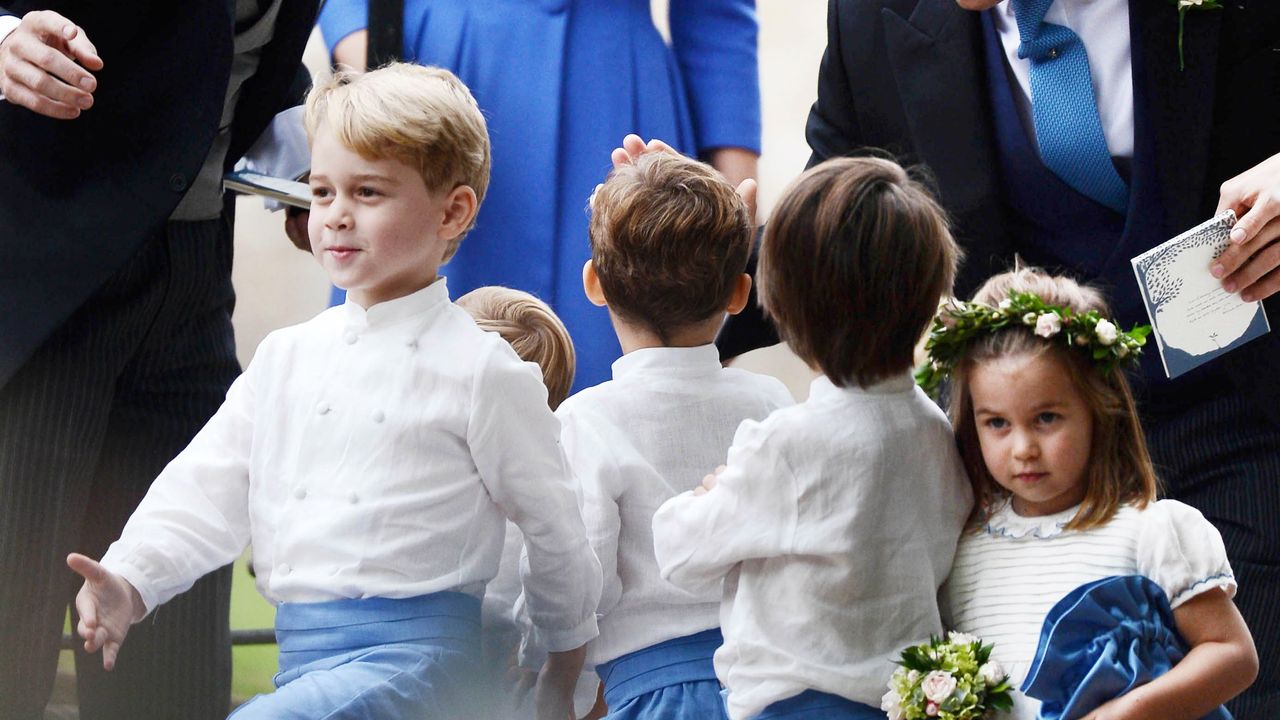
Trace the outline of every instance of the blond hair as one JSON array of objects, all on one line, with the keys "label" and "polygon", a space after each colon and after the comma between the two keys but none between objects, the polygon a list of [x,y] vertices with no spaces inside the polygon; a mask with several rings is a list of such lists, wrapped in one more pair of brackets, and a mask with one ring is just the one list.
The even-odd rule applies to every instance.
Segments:
[{"label": "blond hair", "polygon": [[[1123,504],[1141,507],[1156,499],[1158,483],[1125,373],[1117,368],[1105,372],[1087,353],[1037,336],[1016,322],[1004,330],[980,337],[967,346],[955,366],[951,386],[950,415],[962,458],[974,489],[976,505],[969,529],[978,530],[986,521],[997,502],[1007,494],[992,477],[983,460],[968,380],[975,366],[1007,357],[1033,357],[1052,352],[1066,369],[1068,379],[1089,410],[1092,418],[1091,452],[1086,467],[1086,493],[1080,507],[1066,527],[1073,530],[1084,530],[1106,524]],[[1023,268],[991,277],[976,293],[973,301],[995,306],[1012,291],[1034,293],[1047,304],[1065,307],[1078,314],[1093,311],[1104,317],[1111,315],[1101,294],[1066,277],[1049,275],[1035,268]]]},{"label": "blond hair", "polygon": [[553,411],[568,395],[574,378],[575,356],[573,344],[567,329],[550,307],[535,297],[525,292],[501,286],[485,286],[472,291],[459,298],[455,303],[470,314],[482,329],[497,333],[510,344],[520,358],[538,365],[542,370],[544,383],[548,392],[548,403]]},{"label": "blond hair", "polygon": [[907,371],[913,366],[915,346],[934,315],[940,298],[951,291],[960,252],[949,231],[945,213],[925,188],[893,161],[875,158],[837,158],[810,168],[789,186],[776,206],[761,243],[758,269],[759,295],[764,312],[773,319],[780,336],[802,360],[823,372],[836,386],[869,385]]},{"label": "blond hair", "polygon": [[596,193],[592,203],[589,235],[593,265],[611,309],[624,319],[644,325],[666,342],[673,331],[723,313],[740,277],[745,271],[754,232],[749,212],[731,184],[708,165],[673,153],[656,152],[643,155],[634,162],[614,169]]},{"label": "blond hair", "polygon": [[[311,143],[321,125],[335,133],[341,143],[364,158],[397,160],[417,170],[430,192],[448,192],[463,185],[473,188],[478,204],[483,200],[489,181],[491,158],[486,122],[468,88],[449,70],[404,63],[393,63],[367,73],[337,72],[319,81],[306,98],[305,125]],[[452,241],[443,258],[447,262],[475,221]]]}]

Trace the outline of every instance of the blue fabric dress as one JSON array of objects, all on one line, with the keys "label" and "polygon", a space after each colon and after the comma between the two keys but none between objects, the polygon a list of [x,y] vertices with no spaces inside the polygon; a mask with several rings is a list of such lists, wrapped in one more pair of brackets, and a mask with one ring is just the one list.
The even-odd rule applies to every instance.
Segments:
[{"label": "blue fabric dress", "polygon": [[[1178,634],[1165,590],[1144,576],[1132,575],[1104,578],[1081,586],[1057,602],[1045,619],[1036,658],[1021,688],[1022,692],[1041,701],[1040,720],[1077,720],[1103,704],[1169,671],[1189,651],[1186,643]],[[1230,720],[1231,714],[1221,705],[1203,720]]]},{"label": "blue fabric dress", "polygon": [[[470,87],[488,121],[493,150],[492,181],[474,229],[443,271],[458,295],[482,285],[501,284],[531,292],[551,304],[569,328],[579,356],[574,391],[609,379],[611,362],[621,354],[606,312],[588,303],[581,288],[581,268],[589,256],[586,203],[591,192],[611,168],[609,154],[627,132],[664,140],[690,156],[717,147],[760,148],[760,114],[754,0],[670,0],[671,47],[667,47],[652,21],[648,0],[405,0],[405,58],[451,69]],[[366,26],[367,0],[328,0],[319,19],[328,49],[347,35]]]}]

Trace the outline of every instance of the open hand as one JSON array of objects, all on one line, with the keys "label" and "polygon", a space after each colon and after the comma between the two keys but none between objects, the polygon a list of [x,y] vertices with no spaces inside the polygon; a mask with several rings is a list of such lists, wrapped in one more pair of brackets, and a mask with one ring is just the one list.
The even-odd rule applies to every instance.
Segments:
[{"label": "open hand", "polygon": [[56,12],[48,11],[32,11],[23,16],[21,22],[0,44],[0,89],[7,101],[55,119],[73,119],[92,106],[97,81],[92,73],[102,69],[103,63],[96,50],[81,28]]},{"label": "open hand", "polygon": [[67,558],[68,567],[86,579],[76,597],[75,606],[80,618],[76,631],[83,639],[86,652],[92,653],[102,649],[104,670],[113,670],[120,647],[132,623],[142,619],[146,612],[144,604],[136,589],[121,576],[108,570],[97,562],[83,555],[72,553]]},{"label": "open hand", "polygon": [[1231,243],[1211,267],[1212,274],[1223,280],[1223,288],[1228,292],[1239,292],[1241,299],[1250,302],[1267,298],[1280,290],[1280,234],[1280,153],[1222,184],[1217,213],[1229,208],[1234,209],[1239,219],[1231,232]]}]

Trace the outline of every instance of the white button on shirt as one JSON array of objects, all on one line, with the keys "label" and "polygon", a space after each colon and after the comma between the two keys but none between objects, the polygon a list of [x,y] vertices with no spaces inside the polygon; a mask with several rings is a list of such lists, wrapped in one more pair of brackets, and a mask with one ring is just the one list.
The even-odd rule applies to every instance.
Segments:
[{"label": "white button on shirt", "polygon": [[[468,314],[450,303],[443,279],[422,291],[365,310],[352,303],[328,310],[307,323],[270,334],[209,423],[159,477],[102,563],[135,584],[149,610],[190,586],[200,576],[235,559],[252,539],[258,589],[272,602],[315,602],[342,598],[407,597],[452,589],[479,595],[496,572],[503,541],[504,513],[523,529],[530,558],[524,586],[540,642],[552,651],[574,648],[595,636],[600,570],[587,541],[574,489],[558,444],[559,424],[549,410],[541,379],[496,335],[479,330]],[[430,338],[430,351],[404,352],[405,337]],[[385,423],[370,423],[367,418],[386,407]],[[361,342],[347,345],[347,330],[358,332]],[[305,499],[293,496],[305,481]]]},{"label": "white button on shirt", "polygon": [[722,366],[714,345],[690,348],[646,348],[626,354],[613,364],[613,380],[580,392],[563,403],[556,414],[562,420],[562,438],[571,469],[582,485],[588,534],[602,566],[604,585],[599,613],[600,636],[588,645],[588,664],[596,665],[654,644],[719,626],[720,589],[690,594],[661,579],[654,553],[652,516],[665,500],[699,486],[703,477],[723,462],[736,430],[743,420],[762,420],[775,410],[794,403],[788,390],[774,378]]},{"label": "white button on shirt", "polygon": [[813,381],[807,402],[777,411],[762,422],[744,422],[735,437],[717,487],[702,496],[684,493],[666,502],[654,516],[655,553],[664,578],[696,594],[725,585],[720,624],[726,641],[714,657],[717,675],[728,689],[728,712],[733,720],[749,719],[774,702],[812,688],[878,707],[900,649],[942,632],[936,594],[951,565],[958,537],[971,506],[971,492],[944,414],[904,374],[866,388],[838,388],[823,376]]}]

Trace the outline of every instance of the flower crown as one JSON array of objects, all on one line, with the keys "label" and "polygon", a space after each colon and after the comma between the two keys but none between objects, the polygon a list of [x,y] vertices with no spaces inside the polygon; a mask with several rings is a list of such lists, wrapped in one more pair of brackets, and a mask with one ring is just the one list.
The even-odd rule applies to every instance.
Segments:
[{"label": "flower crown", "polygon": [[924,346],[926,360],[915,372],[916,383],[932,396],[936,396],[937,388],[953,371],[956,363],[972,340],[980,336],[993,334],[1008,327],[1025,327],[1039,337],[1087,352],[1106,374],[1122,362],[1131,362],[1137,358],[1151,330],[1149,325],[1136,326],[1126,333],[1121,331],[1113,321],[1103,318],[1095,311],[1076,313],[1069,308],[1047,304],[1034,293],[1011,290],[1008,296],[995,307],[982,303],[951,300],[940,306]]}]

